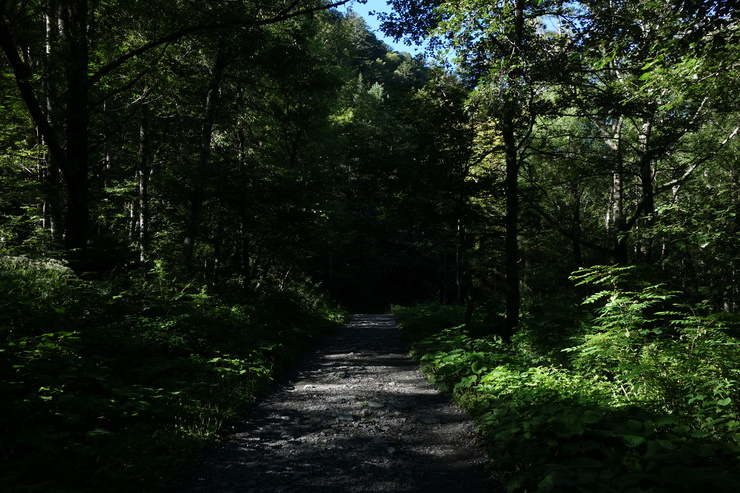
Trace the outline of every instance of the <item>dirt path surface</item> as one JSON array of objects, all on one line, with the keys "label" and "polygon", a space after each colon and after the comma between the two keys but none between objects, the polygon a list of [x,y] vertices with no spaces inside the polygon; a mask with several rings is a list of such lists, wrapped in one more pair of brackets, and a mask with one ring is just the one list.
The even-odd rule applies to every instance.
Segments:
[{"label": "dirt path surface", "polygon": [[354,315],[349,324],[324,340],[307,355],[290,375],[260,402],[237,428],[235,435],[206,460],[182,493],[315,492],[329,493],[368,492],[457,492],[472,493],[496,491],[496,485],[484,472],[485,454],[474,445],[474,427],[465,413],[434,390],[402,348],[394,318],[389,315]]}]

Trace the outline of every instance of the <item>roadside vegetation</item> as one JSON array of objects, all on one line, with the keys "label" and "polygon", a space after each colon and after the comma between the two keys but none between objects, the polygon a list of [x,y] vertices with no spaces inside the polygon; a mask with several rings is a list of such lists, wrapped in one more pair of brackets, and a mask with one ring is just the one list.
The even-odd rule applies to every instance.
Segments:
[{"label": "roadside vegetation", "polygon": [[251,294],[236,289],[243,301],[238,302],[224,294],[210,294],[205,287],[176,281],[159,268],[133,276],[91,280],[75,274],[61,262],[6,256],[0,260],[0,325],[5,329],[0,344],[0,393],[0,491],[78,492],[93,491],[171,491],[184,480],[205,449],[216,444],[235,420],[244,414],[260,392],[316,338],[337,327],[344,318],[341,313],[328,309],[319,296],[305,292],[299,286]]},{"label": "roadside vegetation", "polygon": [[704,491],[728,492],[740,489],[740,383],[740,341],[736,338],[740,320],[734,315],[710,313],[704,305],[686,304],[682,294],[643,280],[634,268],[596,266],[576,273],[573,280],[590,291],[581,304],[563,296],[533,304],[522,327],[510,343],[503,343],[499,336],[475,336],[477,326],[490,323],[479,316],[467,327],[463,324],[465,308],[428,304],[411,307],[394,307],[404,337],[429,378],[458,401],[477,421],[494,467],[506,474],[508,491],[574,491],[593,492]]}]

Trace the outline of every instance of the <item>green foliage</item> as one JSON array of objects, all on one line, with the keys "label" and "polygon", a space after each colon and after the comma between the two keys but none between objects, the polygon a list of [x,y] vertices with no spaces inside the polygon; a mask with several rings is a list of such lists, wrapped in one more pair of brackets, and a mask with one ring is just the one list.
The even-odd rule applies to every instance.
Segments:
[{"label": "green foliage", "polygon": [[405,339],[414,341],[439,332],[450,327],[458,327],[462,325],[465,313],[465,308],[457,305],[444,305],[437,302],[431,302],[413,307],[393,306],[392,311],[403,328],[402,335]]},{"label": "green foliage", "polygon": [[[584,304],[600,303],[594,323],[578,339],[580,344],[566,350],[572,354],[574,367],[588,374],[607,376],[629,401],[642,402],[648,407],[675,415],[699,432],[719,438],[736,435],[740,426],[740,407],[735,397],[739,391],[737,370],[740,366],[740,342],[727,334],[727,325],[723,318],[711,315],[706,304],[687,305],[679,301],[680,293],[668,290],[663,284],[639,283],[634,267],[598,266],[578,271],[573,277],[581,284],[591,284],[606,288],[586,298]],[[628,291],[627,286],[642,288]]]},{"label": "green foliage", "polygon": [[586,298],[584,305],[604,301],[604,306],[598,309],[598,314],[591,332],[583,336],[584,344],[568,350],[579,352],[575,362],[576,367],[601,373],[611,368],[620,367],[628,371],[627,379],[634,377],[627,368],[631,364],[639,366],[639,361],[644,348],[663,334],[668,324],[661,322],[661,308],[666,307],[675,297],[676,293],[667,291],[662,284],[644,286],[640,291],[625,291],[623,285],[634,285],[634,267],[598,266],[578,271],[573,277],[581,285],[589,283],[606,288]]},{"label": "green foliage", "polygon": [[[691,491],[704,488],[714,491],[730,492],[740,487],[740,443],[733,424],[719,431],[719,412],[727,419],[736,419],[737,413],[733,412],[730,383],[703,378],[704,390],[716,389],[711,398],[686,396],[685,403],[695,406],[692,412],[688,407],[669,413],[654,402],[630,398],[621,390],[628,381],[626,376],[617,382],[614,377],[619,370],[606,374],[576,365],[570,367],[552,362],[543,346],[544,357],[532,358],[539,350],[529,342],[539,339],[525,328],[510,345],[491,338],[473,339],[458,327],[422,331],[425,317],[438,326],[440,319],[433,304],[418,308],[396,308],[402,330],[410,340],[414,354],[431,380],[442,389],[449,392],[479,423],[494,468],[506,474],[508,491],[564,492],[568,491],[603,492]],[[631,274],[630,269],[597,268],[584,276],[607,287]],[[644,305],[644,310],[626,309],[625,317],[632,321],[652,320],[661,314],[647,315],[655,306],[648,289],[636,303]],[[614,322],[612,314],[607,317],[609,326],[623,338],[626,321]],[[690,376],[697,383],[701,379],[689,373],[673,373],[677,383]],[[706,412],[704,422],[716,427],[711,434],[701,423],[701,414]],[[406,332],[406,320],[411,322],[412,332]],[[691,371],[685,367],[676,367],[672,371]],[[620,354],[628,349],[614,349]]]},{"label": "green foliage", "polygon": [[315,338],[334,328],[342,317],[309,291],[243,293],[241,303],[225,302],[201,286],[179,283],[160,265],[150,272],[84,282],[58,261],[5,258],[0,271],[0,289],[4,293],[0,331],[0,458],[0,490],[87,491],[160,491],[174,488],[204,448],[219,438],[228,425],[243,413],[261,390]]},{"label": "green foliage", "polygon": [[67,296],[68,284],[74,280],[73,272],[62,262],[56,259],[34,259],[23,257],[0,256],[0,290],[3,294],[0,300],[0,341],[20,340],[25,337],[37,336],[65,323],[65,311],[70,302]]}]

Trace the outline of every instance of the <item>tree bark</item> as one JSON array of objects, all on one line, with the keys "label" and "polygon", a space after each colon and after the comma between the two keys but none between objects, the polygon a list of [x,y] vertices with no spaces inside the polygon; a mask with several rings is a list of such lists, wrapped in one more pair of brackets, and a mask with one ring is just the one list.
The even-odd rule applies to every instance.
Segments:
[{"label": "tree bark", "polygon": [[137,242],[140,262],[145,263],[149,249],[149,182],[151,174],[151,152],[150,131],[149,112],[147,103],[145,101],[141,106],[140,122],[139,127],[139,145],[137,167],[137,179],[138,183],[137,196],[137,208],[138,214],[136,220]]},{"label": "tree bark", "polygon": [[505,220],[505,272],[506,284],[506,317],[504,331],[502,335],[507,339],[513,335],[518,324],[520,305],[519,271],[518,224],[518,208],[519,194],[518,187],[519,161],[513,119],[513,109],[507,109],[504,113],[502,138],[504,143],[506,167],[505,188],[506,213]]},{"label": "tree bark", "polygon": [[572,253],[573,251],[574,268],[579,268],[584,266],[581,239],[582,233],[581,204],[582,192],[576,181],[573,183],[572,190],[573,201],[574,201],[572,218],[573,224],[573,236],[571,237]]},{"label": "tree bark", "polygon": [[[39,163],[39,176],[43,191],[42,215],[43,221],[42,226],[50,232],[54,248],[61,248],[63,239],[63,216],[61,191],[62,187],[62,179],[57,159],[53,153],[45,152]],[[57,0],[49,0],[47,4],[47,11],[44,16],[45,40],[45,52],[38,62],[40,72],[53,75],[55,69],[53,60],[54,48],[59,42],[59,29],[57,20],[59,16],[59,6]],[[43,79],[43,92],[41,102],[52,124],[59,125],[59,119],[52,101],[59,98],[56,78],[50,76]],[[37,127],[37,135],[39,143],[43,146],[48,148],[47,138],[41,128]]]},{"label": "tree bark", "polygon": [[192,269],[195,246],[199,233],[203,204],[206,197],[206,178],[211,155],[211,142],[221,85],[227,65],[226,45],[221,36],[207,91],[204,109],[204,115],[202,123],[199,156],[195,172],[189,215],[186,224],[182,252],[182,266],[187,270]]},{"label": "tree bark", "polygon": [[[502,336],[507,340],[514,334],[519,322],[519,315],[521,300],[519,281],[519,248],[518,243],[519,215],[519,189],[518,185],[519,167],[519,151],[516,136],[515,121],[518,110],[518,95],[516,91],[521,76],[520,69],[515,67],[509,70],[507,77],[508,88],[502,118],[502,138],[504,147],[506,171],[505,182],[505,199],[506,205],[505,230],[505,243],[506,315]],[[517,0],[515,5],[514,18],[515,23],[513,36],[510,40],[512,48],[511,56],[515,63],[520,56],[523,41],[524,11],[524,0]]]},{"label": "tree bark", "polygon": [[67,188],[67,218],[65,230],[65,247],[69,250],[83,251],[87,248],[89,218],[88,183],[89,156],[88,131],[90,120],[88,76],[88,63],[89,53],[87,35],[88,8],[86,0],[74,0],[63,6],[61,22],[63,35],[67,45],[64,50],[66,93],[64,113],[66,140],[66,157],[62,170]]},{"label": "tree bark", "polygon": [[[651,125],[648,121],[643,124],[639,139],[640,158],[639,160],[641,195],[641,209],[643,218],[642,225],[646,230],[640,239],[640,260],[644,263],[651,264],[653,255],[653,241],[651,237],[651,230],[654,223],[655,201],[654,176],[653,161],[651,157],[650,144]],[[639,209],[636,214],[640,213]]]},{"label": "tree bark", "polygon": [[624,116],[620,116],[608,127],[610,134],[606,142],[611,151],[614,165],[612,171],[612,183],[610,196],[611,218],[610,233],[612,237],[613,247],[612,253],[616,264],[626,265],[628,261],[627,236],[628,229],[624,205],[624,160],[622,150],[622,132],[624,120]]}]

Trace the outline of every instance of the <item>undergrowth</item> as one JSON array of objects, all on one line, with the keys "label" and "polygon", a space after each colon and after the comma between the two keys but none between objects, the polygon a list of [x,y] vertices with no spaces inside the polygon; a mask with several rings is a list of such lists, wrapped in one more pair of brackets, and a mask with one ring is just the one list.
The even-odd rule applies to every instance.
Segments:
[{"label": "undergrowth", "polygon": [[[578,272],[575,280],[598,290],[587,298],[585,307],[595,310],[572,314],[573,328],[562,328],[562,312],[551,326],[542,317],[533,324],[531,315],[510,343],[505,343],[495,336],[471,337],[482,332],[481,327],[465,328],[461,309],[431,304],[415,307],[393,307],[403,334],[428,376],[441,389],[452,394],[479,424],[492,462],[491,466],[505,475],[510,492],[613,492],[740,491],[740,435],[738,429],[740,414],[737,379],[740,366],[738,340],[725,332],[733,318],[730,314],[708,314],[702,306],[681,304],[679,294],[655,284],[637,282],[630,269],[604,267]],[[557,329],[560,335],[542,332]]]},{"label": "undergrowth", "polygon": [[227,302],[202,287],[168,280],[160,264],[150,271],[101,280],[83,280],[58,261],[6,257],[0,260],[0,413],[0,491],[84,492],[89,491],[172,491],[205,448],[216,443],[225,429],[251,405],[259,392],[313,340],[336,327],[342,316],[297,291],[243,293]]}]

